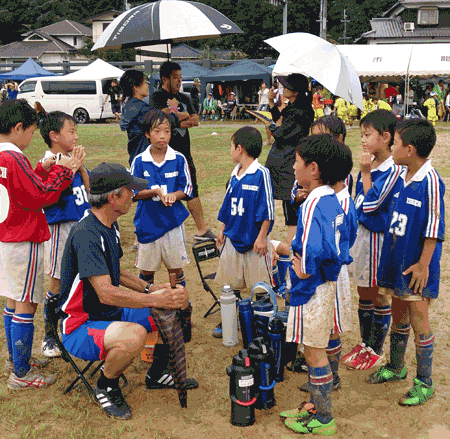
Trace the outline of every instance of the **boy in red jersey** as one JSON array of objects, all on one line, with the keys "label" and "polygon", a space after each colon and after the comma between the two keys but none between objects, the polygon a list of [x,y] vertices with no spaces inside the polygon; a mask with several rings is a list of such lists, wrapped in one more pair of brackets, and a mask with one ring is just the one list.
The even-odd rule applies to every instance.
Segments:
[{"label": "boy in red jersey", "polygon": [[5,370],[10,373],[7,384],[10,389],[24,389],[45,387],[54,383],[55,377],[42,375],[39,369],[46,364],[41,361],[31,359],[31,355],[34,327],[33,319],[38,303],[43,303],[43,242],[50,238],[47,222],[42,208],[57,201],[62,191],[69,186],[73,178],[73,170],[77,165],[77,158],[62,157],[56,166],[55,159],[46,161],[40,171],[48,174],[45,184],[33,170],[29,161],[23,154],[23,150],[28,146],[37,127],[37,113],[24,99],[4,102],[0,107],[0,295],[7,298],[6,306],[4,310],[4,324],[9,355]]}]

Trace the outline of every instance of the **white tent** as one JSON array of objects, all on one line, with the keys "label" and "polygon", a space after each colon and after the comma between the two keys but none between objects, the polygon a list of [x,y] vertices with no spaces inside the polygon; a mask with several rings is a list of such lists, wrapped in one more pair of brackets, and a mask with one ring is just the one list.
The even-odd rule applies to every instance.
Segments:
[{"label": "white tent", "polygon": [[450,44],[441,44],[437,43],[435,44],[417,44],[413,46],[413,48],[410,65],[408,70],[409,76],[439,76],[450,75]]},{"label": "white tent", "polygon": [[351,62],[357,71],[359,76],[363,79],[377,77],[382,77],[387,79],[400,77],[405,78],[407,74],[414,45],[409,44],[393,45],[339,45],[338,48]]},{"label": "white tent", "polygon": [[93,62],[87,66],[79,70],[64,76],[64,78],[77,79],[84,79],[93,80],[98,79],[119,78],[123,75],[124,71],[100,59],[98,59]]}]

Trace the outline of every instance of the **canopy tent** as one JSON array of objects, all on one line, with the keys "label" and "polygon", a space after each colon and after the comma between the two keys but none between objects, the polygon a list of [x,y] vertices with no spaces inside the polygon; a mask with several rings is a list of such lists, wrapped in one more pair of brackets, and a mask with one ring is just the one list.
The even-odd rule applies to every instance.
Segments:
[{"label": "canopy tent", "polygon": [[258,79],[264,81],[268,84],[270,83],[270,78],[272,74],[272,70],[268,67],[249,60],[243,60],[216,71],[212,74],[203,77],[204,81],[208,82],[221,81],[233,81],[254,79]]},{"label": "canopy tent", "polygon": [[[201,81],[205,76],[209,76],[215,73],[213,70],[206,68],[194,63],[187,61],[181,61],[177,63],[181,66],[181,71],[183,80],[192,80],[195,78],[200,78]],[[156,80],[160,80],[160,76],[159,73],[152,76]]]},{"label": "canopy tent", "polygon": [[396,79],[405,78],[407,74],[414,45],[409,44],[395,45],[383,44],[385,45],[338,45],[339,50],[351,61],[363,81],[375,77],[382,77],[386,79]]},{"label": "canopy tent", "polygon": [[44,69],[31,58],[27,58],[29,59],[16,69],[11,71],[0,74],[0,80],[23,80],[34,77],[51,76],[55,76],[55,73]]},{"label": "canopy tent", "polygon": [[64,76],[64,78],[73,79],[75,80],[80,79],[94,80],[97,79],[120,78],[125,71],[118,68],[100,59],[97,59],[86,67]]},{"label": "canopy tent", "polygon": [[409,76],[418,76],[425,77],[450,75],[450,44],[440,43],[434,44],[417,44],[413,46],[413,48],[410,65],[408,70]]}]

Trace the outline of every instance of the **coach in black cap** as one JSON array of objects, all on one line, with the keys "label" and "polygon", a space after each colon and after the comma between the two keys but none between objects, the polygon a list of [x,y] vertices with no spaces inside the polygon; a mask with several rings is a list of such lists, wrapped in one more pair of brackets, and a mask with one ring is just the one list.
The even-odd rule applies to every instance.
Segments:
[{"label": "coach in black cap", "polygon": [[[76,357],[86,360],[105,360],[95,391],[97,400],[109,416],[121,419],[131,419],[131,411],[122,394],[118,383],[119,377],[143,350],[148,333],[155,327],[148,308],[153,307],[167,309],[186,309],[189,305],[187,290],[180,285],[173,289],[168,285],[152,286],[129,272],[120,268],[120,259],[123,255],[117,221],[118,217],[127,213],[131,206],[134,192],[147,188],[147,180],[134,177],[124,166],[113,163],[102,163],[92,170],[90,176],[90,193],[88,197],[91,207],[89,214],[73,227],[67,240],[62,262],[60,305],[65,316],[62,320],[62,341],[67,350]],[[152,370],[165,370],[167,364],[162,365],[155,361],[148,372],[153,377]],[[196,387],[199,383],[190,379],[186,387]],[[155,377],[156,384],[161,376]]]},{"label": "coach in black cap", "polygon": [[[274,198],[283,201],[283,210],[288,231],[285,241],[289,247],[295,234],[297,222],[296,208],[290,203],[290,196],[294,181],[293,165],[295,161],[296,148],[302,138],[309,135],[310,128],[314,119],[314,113],[312,107],[312,98],[307,78],[301,74],[296,73],[277,78],[283,86],[283,98],[289,101],[286,107],[280,112],[278,107],[274,103],[275,93],[272,87],[269,93],[269,107],[274,123],[269,127],[275,140],[269,153],[265,165],[270,171],[274,186]],[[276,124],[281,117],[281,124]]]}]

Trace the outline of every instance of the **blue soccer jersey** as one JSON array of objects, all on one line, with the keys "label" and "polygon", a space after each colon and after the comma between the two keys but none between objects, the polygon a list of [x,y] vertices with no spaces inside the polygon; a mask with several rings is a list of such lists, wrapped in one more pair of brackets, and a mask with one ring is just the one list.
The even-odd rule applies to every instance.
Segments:
[{"label": "blue soccer jersey", "polygon": [[437,298],[439,293],[440,259],[445,231],[445,221],[444,198],[445,186],[436,170],[431,165],[429,159],[414,176],[406,184],[404,181],[407,171],[406,167],[402,172],[401,177],[395,189],[394,200],[392,204],[390,220],[386,228],[378,273],[378,286],[393,289],[395,295],[400,296],[414,294],[408,287],[412,275],[403,276],[403,272],[412,265],[418,262],[422,253],[425,238],[438,239],[429,267],[429,275],[428,282],[422,293],[422,297]]},{"label": "blue soccer jersey", "polygon": [[394,186],[398,180],[402,168],[394,163],[391,156],[380,165],[371,171],[372,187],[365,196],[360,172],[358,176],[355,189],[355,204],[358,220],[364,227],[373,232],[383,232],[389,216],[389,204],[392,199]]},{"label": "blue soccer jersey", "polygon": [[[150,152],[151,145],[144,152],[136,156],[131,165],[131,172],[134,176],[147,179],[148,183],[148,189],[160,188],[164,194],[180,191],[184,192],[188,197],[192,197],[192,184],[188,165],[184,156],[168,146],[164,161],[160,163],[155,162]],[[139,200],[134,219],[134,223],[138,242],[144,244],[156,241],[166,233],[181,225],[190,214],[179,199],[171,206],[164,206],[159,197],[155,197]]]},{"label": "blue soccer jersey", "polygon": [[263,166],[255,159],[245,172],[238,177],[238,172],[240,168],[240,164],[236,166],[232,173],[227,188],[224,201],[218,215],[218,220],[225,224],[224,235],[229,238],[234,248],[240,253],[244,253],[252,249],[255,241],[258,236],[263,221],[267,220],[271,221],[269,232],[271,231],[273,225],[275,208],[274,206],[273,189],[272,181],[268,169]]},{"label": "blue soccer jersey", "polygon": [[311,275],[306,279],[299,279],[291,266],[290,271],[292,286],[290,292],[290,305],[295,306],[303,305],[308,302],[315,292],[317,287],[328,281],[336,281],[342,265],[348,260],[348,245],[349,234],[345,224],[345,215],[333,189],[329,186],[322,186],[311,191],[299,210],[299,217],[296,235],[292,243],[292,250],[301,257],[301,272]]},{"label": "blue soccer jersey", "polygon": [[[74,221],[79,221],[91,207],[87,198],[87,192],[81,176],[78,172],[74,174],[72,185],[62,192],[58,202],[48,207],[43,208],[46,216],[48,224],[64,223]],[[46,160],[55,156],[51,151],[46,151],[45,155],[41,162]]]},{"label": "blue soccer jersey", "polygon": [[[347,260],[344,262],[346,265],[350,264],[353,260],[349,254],[349,251],[355,242],[357,234],[357,218],[356,209],[353,201],[351,198],[348,187],[346,187],[336,194],[339,202],[345,214],[344,221],[344,225],[346,230],[348,234],[348,239],[340,240],[340,250],[343,255],[347,254],[348,256]],[[342,246],[346,246],[345,248]]]}]

